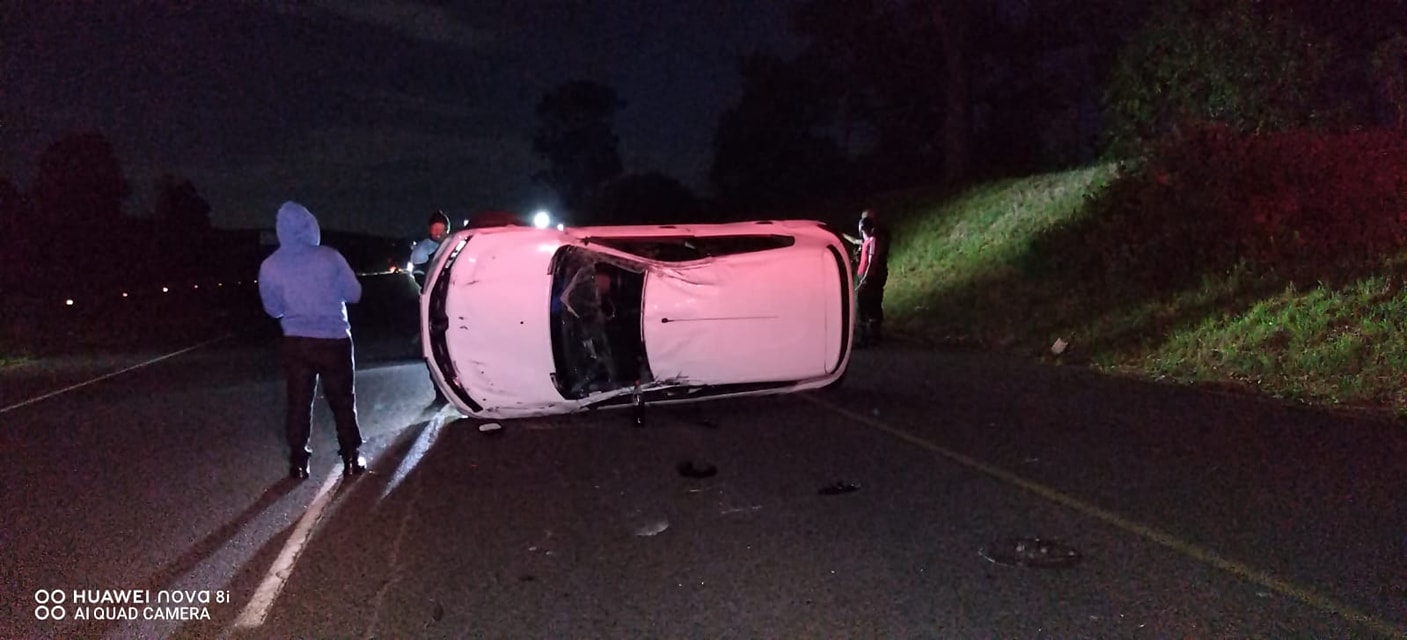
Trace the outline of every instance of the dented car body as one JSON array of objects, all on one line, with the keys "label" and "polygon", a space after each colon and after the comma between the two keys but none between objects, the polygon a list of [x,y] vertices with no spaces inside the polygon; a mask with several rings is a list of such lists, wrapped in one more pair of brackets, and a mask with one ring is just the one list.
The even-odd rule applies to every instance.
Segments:
[{"label": "dented car body", "polygon": [[430,267],[420,302],[422,343],[433,381],[461,412],[474,417],[501,419],[569,413],[586,409],[633,405],[636,399],[649,404],[792,392],[823,387],[838,381],[849,362],[854,322],[853,277],[845,249],[837,234],[815,221],[762,221],[724,224],[566,228],[499,227],[461,230],[448,239]]}]

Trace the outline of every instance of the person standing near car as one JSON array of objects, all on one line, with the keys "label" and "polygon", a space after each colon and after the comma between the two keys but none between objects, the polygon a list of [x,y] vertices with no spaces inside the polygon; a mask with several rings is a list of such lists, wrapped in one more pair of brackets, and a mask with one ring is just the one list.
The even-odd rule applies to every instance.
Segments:
[{"label": "person standing near car", "polygon": [[858,227],[861,234],[856,294],[859,324],[857,328],[856,347],[865,347],[880,344],[882,337],[884,289],[887,283],[888,269],[889,233],[878,221],[876,213],[872,209],[863,211]]},{"label": "person standing near car", "polygon": [[[427,220],[428,236],[415,244],[411,254],[412,274],[418,287],[422,292],[428,279],[427,271],[450,230],[451,222],[444,210],[435,210]],[[432,377],[432,386],[435,396],[432,402],[436,405],[447,404],[448,400],[438,386],[433,384]],[[421,333],[417,327],[413,340],[414,345],[421,345]]]},{"label": "person standing near car", "polygon": [[263,308],[268,315],[279,320],[282,331],[282,364],[286,385],[285,433],[290,450],[290,476],[298,480],[309,477],[310,443],[314,397],[319,380],[332,413],[345,475],[358,475],[366,471],[366,460],[358,451],[363,442],[356,411],[354,350],[346,304],[360,302],[363,288],[343,255],[333,248],[320,245],[320,226],[311,212],[300,204],[290,201],[281,206],[275,219],[279,248],[260,264],[258,286]]},{"label": "person standing near car", "polygon": [[450,231],[450,219],[442,210],[436,210],[430,217],[428,221],[428,237],[416,243],[411,253],[412,272],[418,286],[423,290],[426,279],[426,272],[430,263]]}]

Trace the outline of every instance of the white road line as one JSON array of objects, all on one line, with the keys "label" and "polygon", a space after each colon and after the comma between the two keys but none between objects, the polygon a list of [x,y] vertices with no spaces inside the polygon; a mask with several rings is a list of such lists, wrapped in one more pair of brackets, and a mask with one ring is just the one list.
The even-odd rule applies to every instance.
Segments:
[{"label": "white road line", "polygon": [[333,496],[333,490],[341,479],[342,468],[338,465],[325,481],[318,493],[298,523],[280,554],[271,567],[252,598],[234,622],[234,627],[247,629],[261,626],[292,571],[295,563],[310,537],[313,528],[321,518]]},{"label": "white road line", "polygon": [[228,338],[235,334],[226,334],[221,336],[178,351],[166,354],[113,372],[20,402],[0,409],[1,414],[53,397],[94,384],[101,381],[178,356]]}]

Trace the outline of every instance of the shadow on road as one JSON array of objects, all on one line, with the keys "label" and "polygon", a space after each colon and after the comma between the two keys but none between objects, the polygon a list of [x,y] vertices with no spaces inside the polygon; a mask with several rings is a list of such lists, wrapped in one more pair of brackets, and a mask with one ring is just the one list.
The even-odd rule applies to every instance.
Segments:
[{"label": "shadow on road", "polygon": [[[263,513],[299,486],[294,480],[285,479],[268,487],[260,497],[239,514],[218,528],[142,582],[135,585],[134,589],[154,594],[159,591],[176,589],[178,581],[194,570],[204,561],[225,547]],[[122,621],[95,621],[77,625],[64,634],[70,637],[107,637]],[[154,607],[158,603],[150,602]]]}]

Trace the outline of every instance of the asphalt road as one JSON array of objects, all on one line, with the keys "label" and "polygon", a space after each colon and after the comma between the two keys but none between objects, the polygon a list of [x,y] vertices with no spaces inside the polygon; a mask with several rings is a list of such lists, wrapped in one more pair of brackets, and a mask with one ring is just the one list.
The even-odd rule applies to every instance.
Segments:
[{"label": "asphalt road", "polygon": [[[977,355],[914,350],[898,344],[858,353],[843,388],[819,393],[650,409],[645,428],[634,428],[623,411],[508,422],[495,433],[433,406],[428,378],[408,341],[382,319],[406,291],[379,287],[357,317],[359,410],[374,473],[344,482],[337,471],[330,415],[318,404],[313,478],[289,482],[281,436],[282,389],[270,326],[251,319],[161,349],[55,360],[0,372],[0,585],[0,637],[354,638],[569,637],[880,637],[1125,638],[1362,637],[1407,635],[1407,510],[1400,506],[1407,451],[1400,425]],[[152,601],[133,606],[210,619],[73,621],[74,614],[123,615],[126,605],[78,606],[73,592],[144,592]],[[987,559],[1014,550],[1010,540],[1039,538],[1073,550],[1058,567],[1012,566]],[[53,588],[64,592],[66,620],[36,620],[36,609]],[[170,610],[156,598],[177,591],[209,597],[191,610]]]}]

